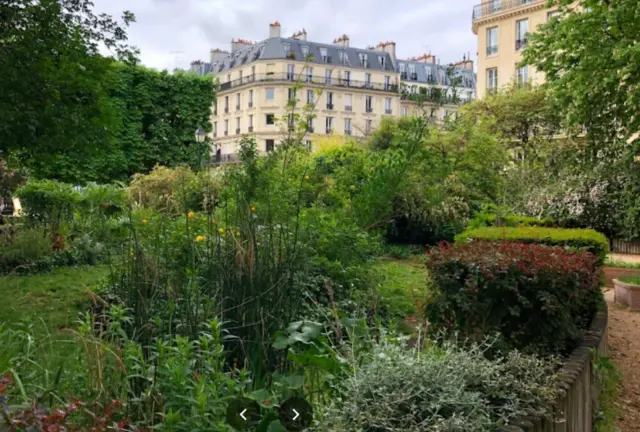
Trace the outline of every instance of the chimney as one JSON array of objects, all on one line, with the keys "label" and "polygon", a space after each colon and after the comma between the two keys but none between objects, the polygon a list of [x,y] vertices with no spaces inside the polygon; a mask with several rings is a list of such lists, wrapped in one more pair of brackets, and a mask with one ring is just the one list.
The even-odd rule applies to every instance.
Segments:
[{"label": "chimney", "polygon": [[222,50],[218,48],[210,50],[210,62],[213,63],[217,61],[219,61],[225,58],[229,53],[228,51]]},{"label": "chimney", "polygon": [[454,67],[464,69],[472,70],[474,69],[474,65],[473,61],[469,58],[466,57],[466,55],[463,55],[463,60],[458,62],[454,63]]},{"label": "chimney", "polygon": [[303,28],[302,30],[297,32],[293,34],[291,38],[294,39],[303,41],[307,41],[307,33],[305,29]]},{"label": "chimney", "polygon": [[269,25],[269,38],[277,38],[281,37],[281,26],[279,22],[275,21]]},{"label": "chimney", "polygon": [[415,61],[423,61],[424,63],[431,64],[436,64],[436,57],[430,53],[426,54],[426,53],[422,55],[417,57],[413,57],[408,60]]},{"label": "chimney", "polygon": [[232,39],[231,44],[231,53],[233,53],[239,49],[253,44],[253,42],[247,40],[241,39]]},{"label": "chimney", "polygon": [[396,43],[393,41],[386,41],[384,42],[379,42],[375,49],[376,49],[376,51],[384,52],[389,54],[395,63],[396,55]]},{"label": "chimney", "polygon": [[348,35],[344,34],[338,37],[339,38],[334,39],[333,43],[336,45],[345,47],[349,47],[349,39]]}]

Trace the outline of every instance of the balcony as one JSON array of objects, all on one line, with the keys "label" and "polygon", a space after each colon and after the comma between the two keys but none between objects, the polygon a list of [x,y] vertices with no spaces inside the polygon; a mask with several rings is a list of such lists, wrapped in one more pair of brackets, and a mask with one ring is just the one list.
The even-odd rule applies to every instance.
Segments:
[{"label": "balcony", "polygon": [[497,55],[498,51],[498,46],[487,46],[486,50],[487,56]]},{"label": "balcony", "polygon": [[372,113],[373,109],[372,111],[372,107],[366,107],[366,113]]},{"label": "balcony", "polygon": [[390,115],[392,114],[392,110],[390,109],[386,109],[385,112],[385,114]]},{"label": "balcony", "polygon": [[346,134],[344,135],[351,135],[352,133],[351,129],[345,129],[344,133]]},{"label": "balcony", "polygon": [[401,72],[401,78],[402,80],[406,80],[408,76],[407,73],[408,72]]},{"label": "balcony", "polygon": [[224,108],[224,112],[225,114],[229,113],[229,108],[227,107]]},{"label": "balcony", "polygon": [[525,37],[524,39],[520,39],[516,40],[515,47],[517,51],[524,49],[524,48],[527,44],[527,40]]},{"label": "balcony", "polygon": [[415,72],[410,74],[410,80],[417,81],[417,72],[416,74]]},{"label": "balcony", "polygon": [[475,20],[497,14],[501,12],[516,9],[522,6],[532,4],[543,3],[547,0],[488,0],[478,5],[474,6],[472,19]]},{"label": "balcony", "polygon": [[239,163],[241,160],[239,154],[234,153],[232,154],[216,154],[214,164]]},{"label": "balcony", "polygon": [[307,132],[312,133],[314,133],[314,129],[313,126],[307,126]]},{"label": "balcony", "polygon": [[253,108],[253,102],[249,102],[248,104],[248,108]]},{"label": "balcony", "polygon": [[326,128],[326,134],[331,134],[333,130],[332,128]]},{"label": "balcony", "polygon": [[240,111],[240,104],[237,104],[236,107],[236,111]]},{"label": "balcony", "polygon": [[235,135],[240,135],[240,128],[236,128],[235,133],[237,134]]},{"label": "balcony", "polygon": [[351,112],[352,110],[352,106],[350,105],[346,105],[345,107],[345,111]]},{"label": "balcony", "polygon": [[228,136],[228,131],[225,130],[224,132],[224,136]]},{"label": "balcony", "polygon": [[328,110],[333,110],[334,106],[332,103],[327,103],[326,108]]},{"label": "balcony", "polygon": [[[336,87],[341,88],[367,89],[371,90],[397,93],[398,89],[397,85],[362,81],[357,81],[349,79],[333,79],[323,76],[311,76],[312,80],[308,82],[322,86]],[[286,73],[278,74],[271,74],[257,75],[248,80],[247,77],[220,84],[219,91],[234,89],[246,85],[254,83],[279,82],[285,83],[291,81],[291,74]],[[227,108],[224,112],[228,112]]]},{"label": "balcony", "polygon": [[254,130],[253,126],[249,126],[248,129],[248,133],[252,133]]}]

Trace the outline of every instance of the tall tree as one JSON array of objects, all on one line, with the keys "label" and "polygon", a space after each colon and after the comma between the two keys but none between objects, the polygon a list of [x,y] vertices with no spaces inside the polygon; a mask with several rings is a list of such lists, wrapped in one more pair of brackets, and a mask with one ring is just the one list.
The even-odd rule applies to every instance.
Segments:
[{"label": "tall tree", "polygon": [[91,0],[3,0],[0,4],[0,121],[0,158],[6,159],[10,153],[17,154],[23,162],[37,161],[36,165],[45,165],[61,150],[83,154],[104,148],[105,130],[117,127],[114,111],[110,107],[102,81],[109,69],[112,59],[99,55],[100,46],[110,50],[114,57],[133,60],[135,53],[126,43],[125,27],[134,20],[134,15],[124,12],[122,25],[107,14],[94,14]]}]

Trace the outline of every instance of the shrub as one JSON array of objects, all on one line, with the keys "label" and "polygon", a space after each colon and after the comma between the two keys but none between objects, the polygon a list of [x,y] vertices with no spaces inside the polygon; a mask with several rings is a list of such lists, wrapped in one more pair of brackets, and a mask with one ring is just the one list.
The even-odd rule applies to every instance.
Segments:
[{"label": "shrub", "polygon": [[441,246],[430,251],[428,258],[428,268],[439,289],[435,301],[425,308],[432,331],[444,329],[459,331],[466,336],[474,338],[499,332],[508,348],[518,348],[541,353],[569,353],[580,340],[580,331],[588,326],[597,308],[602,295],[599,286],[600,270],[595,256],[587,251],[572,251],[562,248],[522,243],[478,241],[471,243]]},{"label": "shrub", "polygon": [[[555,223],[553,219],[549,218],[540,219],[535,217],[515,215],[505,215],[500,217],[501,221],[501,226],[508,227],[554,227]],[[499,216],[492,213],[479,213],[470,221],[467,229],[474,229],[484,227],[493,227],[498,225]]]},{"label": "shrub", "polygon": [[400,431],[407,432],[432,431],[493,431],[513,418],[531,411],[547,413],[556,396],[554,372],[556,364],[513,351],[504,358],[489,361],[485,356],[486,345],[474,345],[463,348],[447,342],[442,347],[432,346],[423,351],[384,343],[375,346],[370,354],[343,383],[341,397],[337,398],[332,406],[319,413],[318,431]]},{"label": "shrub", "polygon": [[554,246],[560,246],[578,249],[585,249],[598,257],[600,263],[603,263],[609,250],[608,245],[608,241],[604,235],[592,229],[572,229],[550,228],[526,227],[511,228],[495,227],[485,227],[476,229],[468,230],[456,236],[455,241],[460,242],[470,240],[513,241],[524,243],[536,243]]},{"label": "shrub", "polygon": [[53,253],[51,239],[40,229],[20,229],[13,233],[0,234],[0,274],[13,272],[22,273],[35,271],[48,268],[47,264],[47,260]]}]

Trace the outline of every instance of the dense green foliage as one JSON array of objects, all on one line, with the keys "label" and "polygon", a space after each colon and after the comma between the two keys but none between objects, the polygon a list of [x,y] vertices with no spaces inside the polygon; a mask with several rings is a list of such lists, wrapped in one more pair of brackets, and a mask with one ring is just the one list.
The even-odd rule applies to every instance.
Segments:
[{"label": "dense green foliage", "polygon": [[488,210],[477,213],[467,226],[467,230],[484,227],[502,226],[503,227],[522,227],[526,226],[533,227],[554,227],[556,224],[554,220],[550,218],[545,218],[543,219],[535,217],[509,214],[496,214],[494,211]]},{"label": "dense green foliage", "polygon": [[617,278],[622,282],[634,285],[640,285],[640,276],[636,275],[626,275],[624,274],[620,276]]},{"label": "dense green foliage", "polygon": [[603,263],[609,250],[607,239],[602,234],[590,229],[570,229],[550,228],[528,227],[507,228],[503,227],[487,227],[466,231],[456,236],[456,241],[463,242],[469,240],[482,240],[503,241],[527,243],[535,243],[556,246],[560,246],[578,249],[584,249],[596,255],[599,259],[600,263]]},{"label": "dense green foliage", "polygon": [[599,286],[600,271],[596,256],[586,251],[573,252],[563,248],[530,244],[506,242],[475,241],[470,243],[434,248],[428,255],[428,268],[440,292],[434,303],[427,306],[427,314],[432,331],[447,330],[461,332],[465,337],[477,338],[499,332],[508,348],[517,348],[547,354],[568,354],[579,343],[582,329],[588,328],[602,298]]}]

